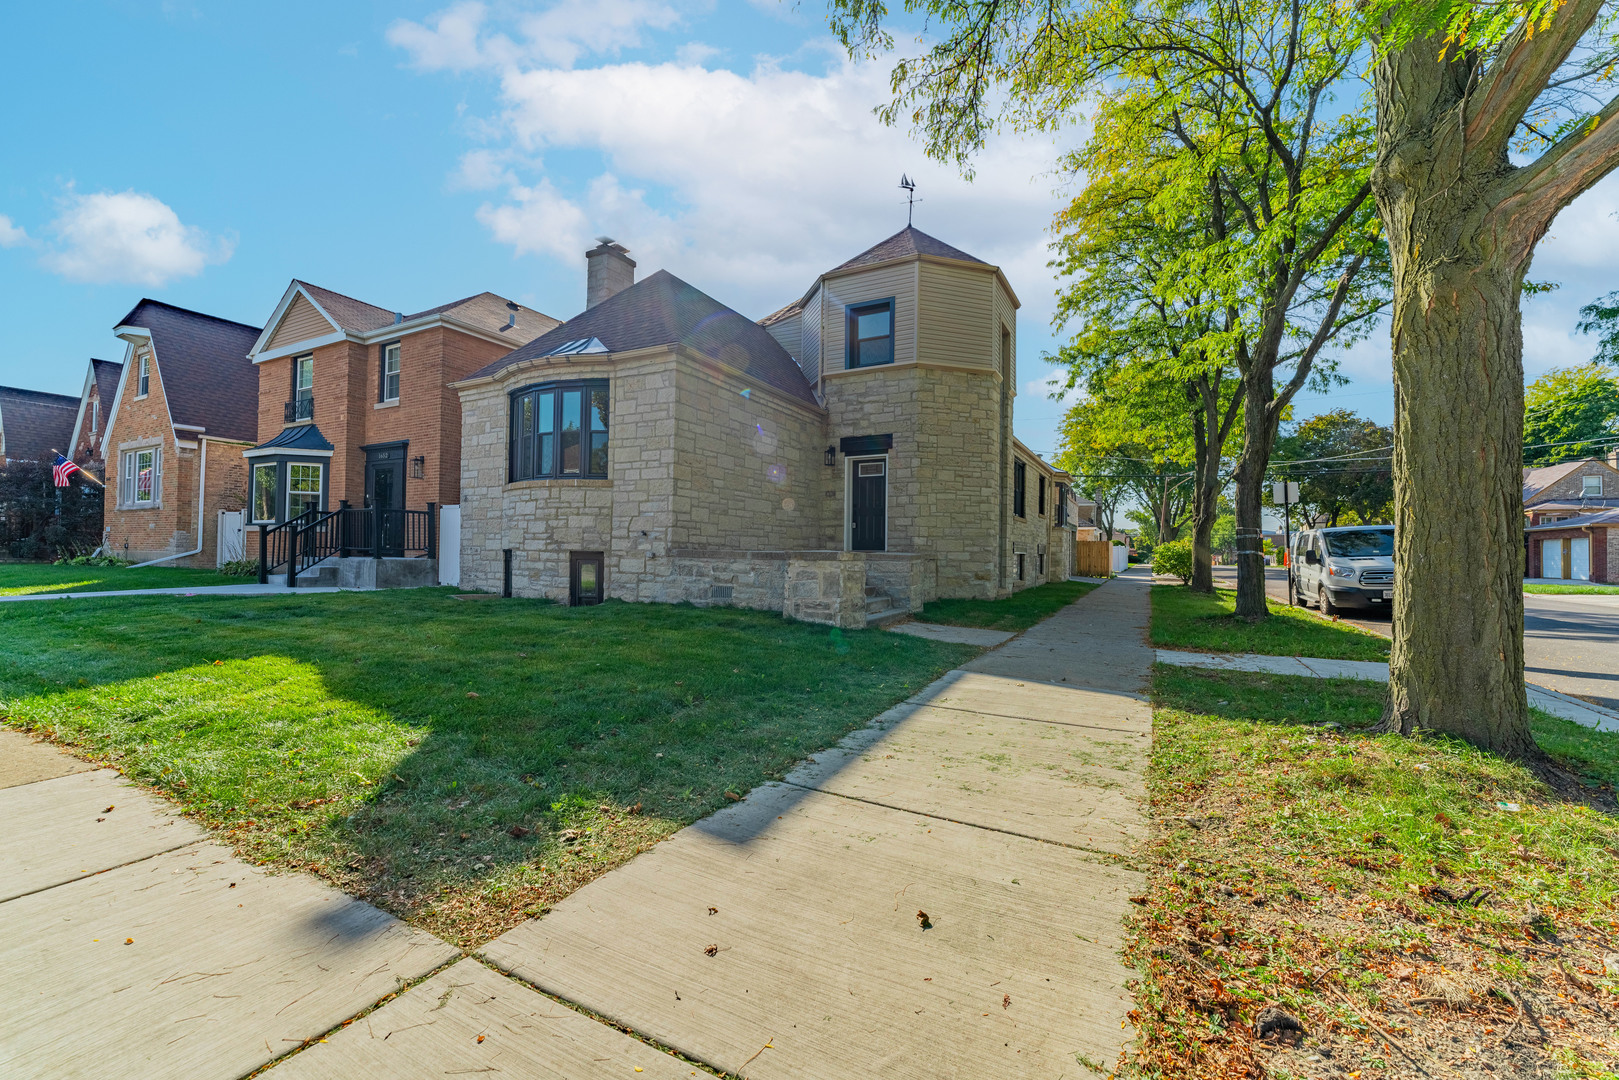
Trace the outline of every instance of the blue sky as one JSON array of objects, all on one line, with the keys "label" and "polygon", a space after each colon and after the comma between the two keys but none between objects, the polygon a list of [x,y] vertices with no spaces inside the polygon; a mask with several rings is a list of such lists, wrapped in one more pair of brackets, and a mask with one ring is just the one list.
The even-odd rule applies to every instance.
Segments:
[{"label": "blue sky", "polygon": [[[1002,267],[1021,297],[1018,435],[1035,450],[1051,451],[1062,406],[1042,394],[1052,292],[1044,229],[1062,200],[1053,140],[997,139],[971,183],[925,158],[905,132],[881,128],[869,111],[886,98],[886,65],[850,65],[830,42],[817,4],[619,0],[437,4],[294,3],[123,2],[22,6],[7,13],[10,40],[32,43],[0,68],[6,151],[0,158],[0,285],[13,338],[0,358],[0,383],[77,394],[87,357],[121,358],[111,327],[142,295],[259,325],[294,275],[399,311],[417,310],[489,288],[562,318],[583,306],[583,250],[601,233],[629,245],[644,273],[664,267],[755,318],[796,297],[816,275],[904,225],[901,170],[919,179],[917,226]],[[1575,308],[1619,284],[1619,183],[1609,180],[1563,214],[1538,257],[1534,277],[1560,281],[1564,288],[1525,307],[1526,364],[1531,374],[1588,356],[1590,343],[1572,334]],[[1301,416],[1341,404],[1386,423],[1391,413],[1386,338],[1380,333],[1343,360],[1350,386],[1300,402]]]}]

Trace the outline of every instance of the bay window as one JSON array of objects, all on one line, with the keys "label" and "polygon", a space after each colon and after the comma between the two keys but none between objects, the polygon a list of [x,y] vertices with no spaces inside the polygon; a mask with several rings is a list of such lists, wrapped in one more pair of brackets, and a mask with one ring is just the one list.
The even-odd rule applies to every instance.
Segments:
[{"label": "bay window", "polygon": [[323,467],[319,464],[299,463],[289,463],[287,467],[288,472],[287,489],[287,519],[296,517],[311,509],[319,510]]},{"label": "bay window", "polygon": [[123,452],[120,474],[119,504],[128,507],[146,507],[156,505],[158,500],[160,457],[159,448],[154,446]]},{"label": "bay window", "polygon": [[602,381],[545,384],[520,390],[512,396],[509,473],[511,480],[571,477],[606,477],[608,473],[608,382]]},{"label": "bay window", "polygon": [[273,523],[276,519],[279,488],[279,465],[273,462],[255,465],[253,471],[253,495],[252,510],[254,523]]}]

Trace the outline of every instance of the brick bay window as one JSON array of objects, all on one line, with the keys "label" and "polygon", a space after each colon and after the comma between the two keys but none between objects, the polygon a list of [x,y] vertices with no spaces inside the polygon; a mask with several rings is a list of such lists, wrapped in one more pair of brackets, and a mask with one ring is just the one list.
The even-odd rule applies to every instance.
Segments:
[{"label": "brick bay window", "polygon": [[551,383],[522,389],[512,395],[509,476],[511,481],[554,478],[606,478],[608,474],[608,384],[607,380]]},{"label": "brick bay window", "polygon": [[400,395],[400,368],[401,344],[395,342],[383,346],[380,379],[380,402],[397,402]]},{"label": "brick bay window", "polygon": [[847,367],[851,369],[890,364],[894,359],[894,299],[890,299],[847,307]]},{"label": "brick bay window", "polygon": [[122,455],[118,500],[120,506],[127,508],[144,508],[157,505],[158,499],[160,471],[160,450],[155,446],[126,451]]}]

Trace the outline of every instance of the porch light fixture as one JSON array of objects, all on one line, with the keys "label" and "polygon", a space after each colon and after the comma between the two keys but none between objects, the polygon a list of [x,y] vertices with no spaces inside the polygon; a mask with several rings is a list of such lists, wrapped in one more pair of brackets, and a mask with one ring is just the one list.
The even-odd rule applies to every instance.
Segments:
[{"label": "porch light fixture", "polygon": [[828,445],[824,454],[824,462],[827,467],[835,467],[837,451],[835,445]]},{"label": "porch light fixture", "polygon": [[415,479],[420,479],[424,478],[425,470],[425,456],[416,456],[411,459],[410,466],[410,478]]}]

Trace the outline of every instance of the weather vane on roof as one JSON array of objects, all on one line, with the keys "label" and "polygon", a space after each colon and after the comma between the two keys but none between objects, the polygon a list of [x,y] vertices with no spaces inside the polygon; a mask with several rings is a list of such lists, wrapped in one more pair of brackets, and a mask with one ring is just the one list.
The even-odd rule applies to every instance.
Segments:
[{"label": "weather vane on roof", "polygon": [[904,173],[898,186],[908,192],[908,199],[907,226],[911,228],[915,197],[915,182]]}]

